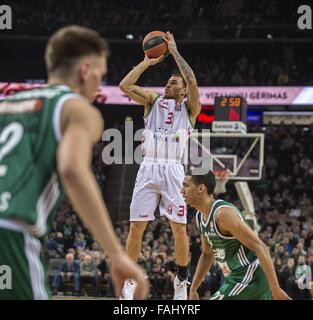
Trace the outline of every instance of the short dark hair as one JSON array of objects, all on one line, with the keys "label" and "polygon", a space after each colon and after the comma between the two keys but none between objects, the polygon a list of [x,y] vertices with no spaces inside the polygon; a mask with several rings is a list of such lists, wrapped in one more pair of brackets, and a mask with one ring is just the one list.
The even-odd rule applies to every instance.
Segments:
[{"label": "short dark hair", "polygon": [[214,194],[214,192],[216,184],[216,179],[214,173],[211,171],[204,175],[194,175],[192,174],[192,170],[188,170],[190,171],[187,171],[186,175],[191,176],[193,181],[195,184],[196,185],[204,184],[206,186],[208,195]]},{"label": "short dark hair", "polygon": [[68,71],[72,68],[77,59],[90,54],[100,55],[105,54],[107,57],[109,53],[109,48],[107,43],[96,31],[80,26],[72,25],[60,29],[51,36],[46,47],[45,56],[46,65],[48,73],[55,71],[59,69]]},{"label": "short dark hair", "polygon": [[170,75],[173,76],[182,78],[183,83],[184,87],[187,87],[187,84],[182,74],[178,71],[175,71]]}]

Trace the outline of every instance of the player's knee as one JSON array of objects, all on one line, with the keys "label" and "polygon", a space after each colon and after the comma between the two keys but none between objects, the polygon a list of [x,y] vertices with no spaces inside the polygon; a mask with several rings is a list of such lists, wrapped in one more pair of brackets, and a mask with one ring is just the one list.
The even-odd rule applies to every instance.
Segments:
[{"label": "player's knee", "polygon": [[186,225],[181,224],[177,224],[171,229],[173,230],[173,234],[175,239],[180,239],[187,238],[187,234]]},{"label": "player's knee", "polygon": [[133,221],[130,225],[130,235],[133,237],[137,237],[135,238],[142,237],[143,234],[145,229],[145,226],[140,223],[134,222]]}]

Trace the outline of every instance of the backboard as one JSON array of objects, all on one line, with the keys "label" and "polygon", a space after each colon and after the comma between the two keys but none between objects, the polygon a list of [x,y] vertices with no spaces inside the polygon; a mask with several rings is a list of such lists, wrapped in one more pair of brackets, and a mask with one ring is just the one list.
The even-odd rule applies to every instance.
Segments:
[{"label": "backboard", "polygon": [[[262,174],[264,162],[264,134],[260,133],[227,133],[205,132],[198,132],[195,130],[190,137],[189,152],[189,165],[196,166],[199,164],[194,164],[191,159],[190,154],[194,152],[199,152],[198,148],[201,154],[206,153],[207,156],[205,165],[207,165],[209,169],[215,171],[230,170],[230,180],[241,180],[245,181],[254,180],[259,180],[262,178]],[[203,143],[205,137],[206,138],[206,142],[209,141],[209,145]]]}]

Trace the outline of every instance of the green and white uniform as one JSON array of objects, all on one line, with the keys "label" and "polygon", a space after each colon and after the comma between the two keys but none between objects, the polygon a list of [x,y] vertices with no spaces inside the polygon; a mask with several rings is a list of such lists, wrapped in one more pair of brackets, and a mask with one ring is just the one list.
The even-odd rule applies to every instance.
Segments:
[{"label": "green and white uniform", "polygon": [[206,222],[203,216],[198,210],[196,217],[197,224],[201,233],[213,249],[214,256],[222,271],[224,276],[224,282],[220,288],[211,298],[211,300],[266,300],[271,299],[271,293],[266,278],[255,253],[246,247],[234,237],[225,236],[220,233],[216,223],[216,214],[219,209],[223,207],[229,207],[233,209],[234,214],[238,214],[243,221],[247,223],[244,216],[238,208],[232,204],[222,200],[216,200],[213,205]]},{"label": "green and white uniform", "polygon": [[50,295],[46,275],[46,269],[43,263],[43,252],[42,247],[45,237],[51,226],[54,211],[63,193],[61,188],[56,170],[56,150],[61,137],[60,120],[61,111],[65,101],[71,98],[83,98],[74,93],[67,86],[50,86],[45,88],[20,92],[0,102],[0,266],[5,265],[10,267],[12,271],[12,289],[0,289],[0,299],[48,299]]}]

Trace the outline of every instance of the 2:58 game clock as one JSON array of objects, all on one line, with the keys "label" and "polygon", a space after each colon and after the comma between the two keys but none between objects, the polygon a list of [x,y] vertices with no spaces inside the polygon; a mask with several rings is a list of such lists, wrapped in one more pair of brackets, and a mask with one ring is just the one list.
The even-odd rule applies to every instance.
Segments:
[{"label": "2:58 game clock", "polygon": [[214,111],[215,121],[240,121],[246,124],[247,104],[246,99],[240,96],[229,97],[223,96],[225,97],[216,97],[215,100],[214,107]]}]

